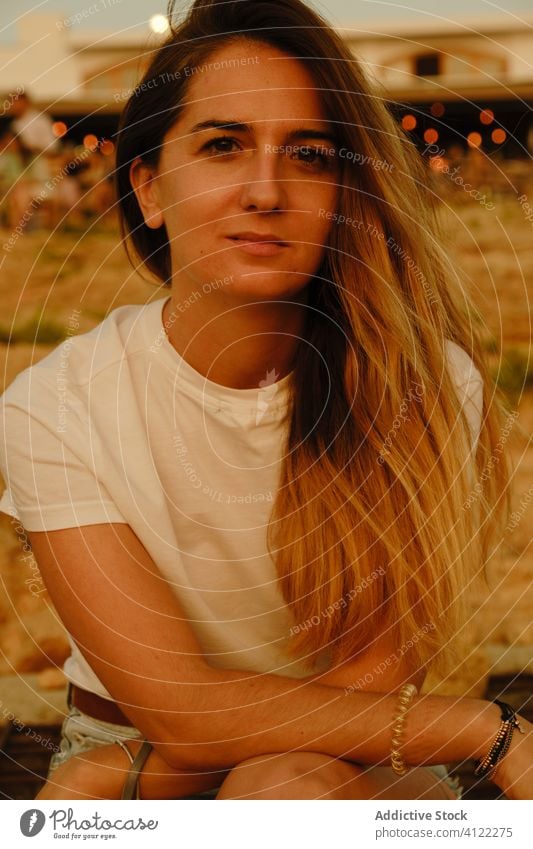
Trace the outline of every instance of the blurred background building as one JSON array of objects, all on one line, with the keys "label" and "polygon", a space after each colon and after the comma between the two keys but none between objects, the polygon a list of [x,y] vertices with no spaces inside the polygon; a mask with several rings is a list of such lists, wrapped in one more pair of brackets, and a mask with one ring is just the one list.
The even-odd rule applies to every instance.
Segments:
[{"label": "blurred background building", "polygon": [[[356,57],[360,58],[406,129],[421,143],[437,144],[447,149],[452,144],[479,146],[488,153],[499,149],[506,158],[527,156],[533,149],[532,115],[533,93],[533,15],[519,18],[510,15],[459,20],[449,20],[418,15],[391,25],[390,21],[365,22],[363,27],[345,27],[340,31]],[[76,27],[72,18],[62,18],[56,13],[34,12],[17,21],[15,41],[0,45],[0,65],[3,69],[1,86],[6,97],[21,86],[31,95],[37,107],[53,116],[57,135],[78,144],[88,135],[113,140],[119,114],[129,91],[135,86],[161,36],[156,29],[165,30],[162,15],[152,19],[152,31],[133,28],[118,32]]]},{"label": "blurred background building", "polygon": [[523,19],[508,17],[454,20],[418,16],[412,20],[399,23],[392,28],[388,21],[361,30],[345,29],[343,34],[353,53],[364,61],[369,72],[380,84],[384,95],[402,118],[404,129],[414,132],[420,140],[447,148],[452,144],[482,146],[487,153],[500,148],[506,157],[526,156],[533,148],[531,109],[533,102],[533,26],[527,27]]}]

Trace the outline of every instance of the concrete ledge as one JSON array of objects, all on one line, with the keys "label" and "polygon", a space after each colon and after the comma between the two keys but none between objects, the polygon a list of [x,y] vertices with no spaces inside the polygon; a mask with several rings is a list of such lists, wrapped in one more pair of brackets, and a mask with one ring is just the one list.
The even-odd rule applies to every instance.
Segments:
[{"label": "concrete ledge", "polygon": [[533,647],[528,645],[522,646],[514,646],[506,647],[505,645],[494,643],[490,643],[485,646],[486,655],[489,666],[489,675],[516,674],[533,674]]}]

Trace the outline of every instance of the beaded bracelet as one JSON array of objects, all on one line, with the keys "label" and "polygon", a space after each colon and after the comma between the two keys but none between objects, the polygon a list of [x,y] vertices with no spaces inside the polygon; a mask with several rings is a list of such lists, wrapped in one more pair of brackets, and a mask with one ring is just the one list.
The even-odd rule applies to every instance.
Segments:
[{"label": "beaded bracelet", "polygon": [[393,733],[391,744],[391,765],[395,773],[399,775],[404,775],[411,769],[405,765],[399,750],[402,742],[402,735],[406,714],[409,704],[412,699],[418,692],[417,688],[412,684],[406,684],[399,690],[398,703],[399,707],[395,716],[392,729]]},{"label": "beaded bracelet", "polygon": [[501,709],[501,723],[495,738],[486,756],[476,761],[475,764],[474,774],[479,777],[486,777],[490,779],[493,775],[497,765],[501,762],[509,750],[514,730],[516,727],[522,734],[526,732],[521,726],[512,707],[506,703],[498,700],[493,700]]}]

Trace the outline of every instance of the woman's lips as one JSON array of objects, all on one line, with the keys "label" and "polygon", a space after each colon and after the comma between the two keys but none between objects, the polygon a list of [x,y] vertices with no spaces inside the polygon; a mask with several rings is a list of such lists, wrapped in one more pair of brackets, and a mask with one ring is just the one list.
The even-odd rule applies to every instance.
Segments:
[{"label": "woman's lips", "polygon": [[242,250],[249,254],[265,257],[275,256],[288,247],[288,244],[280,240],[275,236],[271,235],[247,234],[242,235],[227,237],[231,242]]}]

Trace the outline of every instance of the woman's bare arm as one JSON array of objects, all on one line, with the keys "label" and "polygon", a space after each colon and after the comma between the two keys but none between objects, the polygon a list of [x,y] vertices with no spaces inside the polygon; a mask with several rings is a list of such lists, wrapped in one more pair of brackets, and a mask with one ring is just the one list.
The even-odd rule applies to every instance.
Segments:
[{"label": "woman's bare arm", "polygon": [[[70,759],[56,769],[52,777],[44,786],[36,798],[43,800],[60,799],[119,799],[123,788],[129,766],[123,751],[116,744],[92,749]],[[340,665],[325,673],[308,678],[326,686],[351,688],[354,681],[362,682],[362,689],[382,692],[393,691],[407,677],[411,680],[420,678],[420,674],[405,669],[405,664],[399,663],[394,667],[386,662],[392,652],[390,640],[378,639],[369,653],[353,662]],[[218,787],[228,774],[230,770],[215,770],[211,772],[173,769],[161,756],[155,748],[150,754],[140,776],[139,785],[142,799],[178,799]],[[372,675],[372,681],[362,681],[366,671],[384,668],[379,677]],[[136,754],[140,745],[140,740],[130,739],[127,744],[132,756]],[[417,686],[422,686],[419,679]]]},{"label": "woman's bare arm", "polygon": [[314,682],[323,685],[342,688],[346,695],[358,690],[379,693],[396,693],[404,683],[413,683],[420,692],[427,674],[426,668],[412,665],[408,654],[399,652],[390,633],[384,632],[376,637],[371,645],[355,657],[346,662],[332,666],[325,672],[314,674],[298,680]]},{"label": "woman's bare arm", "polygon": [[[266,753],[309,750],[368,764],[388,764],[396,695],[355,692],[346,695],[343,689],[271,675],[212,668],[206,662],[175,595],[132,530],[124,524],[86,526],[62,531],[29,533],[30,541],[47,587],[62,619],[101,681],[134,724],[150,739],[166,762],[179,769],[230,768],[244,759]],[[484,755],[499,726],[499,708],[482,700],[426,696],[415,698],[409,711],[404,752],[406,762],[415,765],[453,761]]]}]

